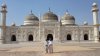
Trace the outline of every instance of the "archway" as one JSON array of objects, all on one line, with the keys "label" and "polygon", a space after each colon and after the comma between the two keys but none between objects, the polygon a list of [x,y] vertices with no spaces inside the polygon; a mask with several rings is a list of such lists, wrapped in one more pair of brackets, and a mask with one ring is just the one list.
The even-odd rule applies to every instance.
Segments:
[{"label": "archway", "polygon": [[48,34],[47,37],[46,41],[49,40],[53,41],[53,35],[52,34]]},{"label": "archway", "polygon": [[28,40],[29,41],[33,41],[33,35],[29,35]]},{"label": "archway", "polygon": [[71,35],[69,33],[67,36],[67,40],[72,40]]},{"label": "archway", "polygon": [[12,34],[11,41],[16,41],[16,37],[17,36],[13,35]]},{"label": "archway", "polygon": [[88,40],[88,34],[84,34],[84,40]]}]

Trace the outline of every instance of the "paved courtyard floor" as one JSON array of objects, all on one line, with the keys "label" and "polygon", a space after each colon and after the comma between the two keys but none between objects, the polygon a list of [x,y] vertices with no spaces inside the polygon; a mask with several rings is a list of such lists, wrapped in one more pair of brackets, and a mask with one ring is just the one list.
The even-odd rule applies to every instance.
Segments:
[{"label": "paved courtyard floor", "polygon": [[47,54],[45,51],[45,46],[42,45],[44,44],[39,43],[37,44],[32,45],[34,44],[25,44],[27,45],[23,44],[15,45],[11,44],[7,45],[5,43],[4,47],[3,44],[1,48],[0,46],[0,56],[100,56],[100,46],[96,47],[88,47],[90,46],[86,47],[82,46],[78,46],[72,45],[74,46],[64,45],[53,45],[54,53],[50,54],[51,53]]}]

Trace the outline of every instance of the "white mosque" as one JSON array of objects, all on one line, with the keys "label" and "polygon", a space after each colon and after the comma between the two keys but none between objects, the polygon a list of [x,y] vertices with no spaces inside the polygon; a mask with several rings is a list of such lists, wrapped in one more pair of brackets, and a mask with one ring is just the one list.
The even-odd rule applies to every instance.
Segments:
[{"label": "white mosque", "polygon": [[58,17],[58,16],[51,11],[50,10],[44,14],[41,20],[31,12],[30,14],[25,17],[24,24],[20,26],[16,26],[15,24],[10,25],[12,26],[7,26],[6,23],[6,19],[7,7],[6,3],[3,3],[1,7],[1,18],[0,18],[2,21],[1,23],[3,24],[0,26],[1,30],[0,41],[1,44],[10,43],[8,44],[12,43],[16,43],[29,42],[39,42],[37,41],[41,42],[46,40],[47,39],[52,39],[55,43],[56,41],[61,42],[98,42],[99,38],[99,27],[95,25],[99,24],[98,19],[98,10],[99,12],[98,5],[95,3],[94,2],[92,6],[93,20],[93,25],[88,25],[88,23],[86,22],[84,22],[84,25],[79,25],[75,24],[75,17],[70,14],[67,11],[62,17],[62,19],[61,17],[59,22]]}]

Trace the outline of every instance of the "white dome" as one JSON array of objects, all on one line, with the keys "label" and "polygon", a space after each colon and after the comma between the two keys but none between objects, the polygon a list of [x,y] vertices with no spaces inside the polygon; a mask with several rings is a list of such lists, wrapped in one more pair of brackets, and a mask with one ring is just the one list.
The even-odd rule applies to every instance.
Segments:
[{"label": "white dome", "polygon": [[88,25],[88,22],[86,21],[84,21],[84,25]]},{"label": "white dome", "polygon": [[97,3],[93,3],[92,6],[92,12],[96,11],[100,11],[99,10]]},{"label": "white dome", "polygon": [[64,25],[75,25],[75,20],[74,16],[70,15],[67,11],[62,18],[61,21],[63,26]]},{"label": "white dome", "polygon": [[92,6],[97,6],[97,3],[93,3]]},{"label": "white dome", "polygon": [[30,14],[26,16],[24,21],[24,25],[37,25],[39,21],[38,17],[33,14],[31,10],[31,14]]},{"label": "white dome", "polygon": [[48,12],[43,15],[43,20],[41,21],[58,21],[58,16],[49,10]]},{"label": "white dome", "polygon": [[16,26],[16,25],[14,21],[11,25],[12,26]]},{"label": "white dome", "polygon": [[3,8],[7,8],[7,7],[6,3],[3,3],[2,6]]}]

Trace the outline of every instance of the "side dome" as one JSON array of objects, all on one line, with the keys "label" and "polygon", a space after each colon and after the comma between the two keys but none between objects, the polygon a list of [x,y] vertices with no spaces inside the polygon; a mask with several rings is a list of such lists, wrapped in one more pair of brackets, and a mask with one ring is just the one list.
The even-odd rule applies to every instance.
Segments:
[{"label": "side dome", "polygon": [[31,10],[31,13],[25,17],[24,24],[25,25],[36,25],[39,20],[38,17],[33,14]]},{"label": "side dome", "polygon": [[38,17],[36,16],[31,12],[31,14],[27,15],[25,18],[25,20],[30,20],[39,21]]},{"label": "side dome", "polygon": [[49,11],[43,15],[43,21],[58,21],[58,16],[52,12],[50,11]]},{"label": "side dome", "polygon": [[74,16],[70,15],[67,11],[62,18],[61,20],[62,24],[63,25],[74,25],[75,24],[75,20]]}]

